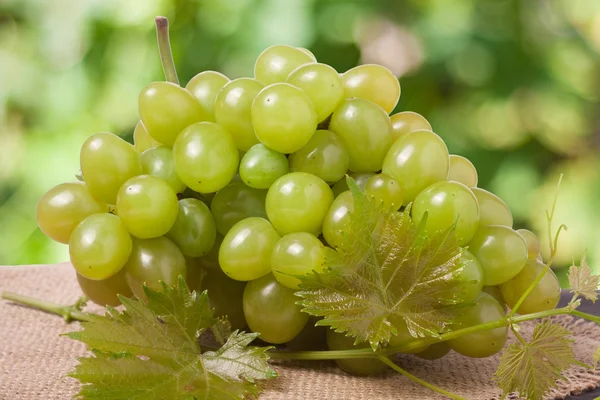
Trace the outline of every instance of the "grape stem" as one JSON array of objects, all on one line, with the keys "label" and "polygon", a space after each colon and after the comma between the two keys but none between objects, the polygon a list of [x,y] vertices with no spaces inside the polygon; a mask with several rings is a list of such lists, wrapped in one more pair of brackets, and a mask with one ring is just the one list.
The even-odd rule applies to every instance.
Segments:
[{"label": "grape stem", "polygon": [[166,80],[179,86],[179,82],[172,54],[169,36],[169,27],[168,18],[161,16],[157,16],[155,19],[158,47],[161,60],[162,66]]},{"label": "grape stem", "polygon": [[25,306],[61,316],[66,322],[79,321],[90,321],[90,314],[89,314],[80,310],[85,303],[85,298],[80,298],[74,305],[62,305],[37,299],[31,297],[25,296],[10,292],[3,292],[0,298],[13,302],[13,303]]}]

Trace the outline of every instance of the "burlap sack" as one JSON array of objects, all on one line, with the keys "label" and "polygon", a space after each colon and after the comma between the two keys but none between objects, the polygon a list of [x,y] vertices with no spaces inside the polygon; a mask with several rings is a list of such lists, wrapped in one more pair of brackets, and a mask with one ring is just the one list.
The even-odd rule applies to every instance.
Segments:
[{"label": "burlap sack", "polygon": [[[84,345],[57,335],[70,330],[77,329],[76,325],[68,325],[59,317],[0,301],[0,400],[65,400],[70,398],[79,390],[76,380],[63,376],[75,365],[75,358],[85,352]],[[349,376],[336,368],[333,363],[304,362],[300,363],[277,363],[275,367],[281,376],[263,385],[265,391],[260,400],[287,399],[305,400],[310,399],[369,399],[437,399],[444,398],[392,371],[380,378],[362,378]],[[413,374],[445,389],[470,399],[498,399],[500,394],[491,380],[498,363],[498,357],[478,360],[467,358],[454,353],[436,361],[425,361],[409,356],[399,357],[398,362]],[[60,303],[72,303],[81,295],[72,269],[67,263],[51,266],[0,267],[0,291],[11,291]],[[600,326],[566,316],[557,319],[576,335],[575,354],[581,360],[591,364],[593,351],[600,345]],[[569,370],[567,374],[568,380],[561,383],[549,398],[560,398],[600,387],[600,373],[577,367]],[[532,324],[523,324],[523,334],[527,336],[531,334]],[[90,311],[96,311],[100,308],[90,307]]]}]

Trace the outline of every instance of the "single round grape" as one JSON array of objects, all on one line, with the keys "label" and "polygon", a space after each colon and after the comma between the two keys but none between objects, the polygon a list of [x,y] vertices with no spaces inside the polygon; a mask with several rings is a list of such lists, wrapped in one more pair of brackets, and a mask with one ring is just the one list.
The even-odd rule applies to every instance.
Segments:
[{"label": "single round grape", "polygon": [[528,257],[531,261],[537,259],[540,254],[540,243],[538,237],[534,233],[529,230],[525,229],[520,229],[516,231],[524,238],[528,248]]},{"label": "single round grape", "polygon": [[469,250],[480,262],[482,266],[484,274],[483,284],[486,286],[494,286],[505,282],[513,278],[522,270],[526,263],[527,259],[527,246],[522,236],[510,228],[505,226],[493,225],[480,229],[469,244]]},{"label": "single round grape", "polygon": [[409,133],[398,139],[391,147],[384,160],[382,172],[393,178],[400,184],[404,197],[404,206],[413,201],[419,193],[429,186],[437,182],[446,180],[449,167],[449,156],[447,147],[443,140],[433,132],[421,130]]},{"label": "single round grape", "polygon": [[132,293],[127,283],[126,277],[124,269],[121,269],[118,273],[108,278],[101,280],[94,280],[88,279],[77,273],[76,275],[78,283],[84,295],[92,302],[101,306],[111,306],[115,307],[122,304],[117,295],[121,295],[125,297],[131,297]]},{"label": "single round grape", "polygon": [[323,224],[323,235],[327,243],[334,248],[341,248],[346,242],[345,238],[348,233],[347,231],[349,227],[351,215],[354,210],[354,201],[352,193],[349,191],[345,191],[336,197],[326,215]]},{"label": "single round grape", "polygon": [[471,188],[476,187],[478,182],[478,176],[477,171],[471,161],[464,157],[457,155],[450,155],[449,161],[449,165],[448,180],[456,181],[461,183]]},{"label": "single round grape", "polygon": [[[335,360],[339,368],[352,375],[365,376],[379,375],[386,370],[387,366],[379,360],[372,358],[365,358],[363,359],[345,359]],[[369,348],[370,346],[368,342],[364,342],[354,345],[355,339],[354,337],[348,337],[341,333],[337,333],[329,328],[326,335],[326,339],[329,350],[347,350],[354,349]]]},{"label": "single round grape", "polygon": [[461,262],[463,265],[462,269],[459,271],[455,279],[458,285],[454,287],[446,293],[444,293],[441,297],[446,300],[458,301],[462,303],[471,302],[475,300],[482,291],[483,285],[483,269],[480,262],[472,253],[467,250],[463,250]]},{"label": "single round grape", "polygon": [[419,358],[427,360],[436,360],[442,358],[448,354],[452,350],[446,342],[438,342],[440,343],[435,343],[431,345],[426,349],[420,352],[415,354]]},{"label": "single round grape", "polygon": [[85,183],[81,182],[74,182],[72,183],[64,183],[54,187],[44,194],[37,203],[36,214],[37,224],[45,235],[58,242],[67,244],[73,231],[78,224],[90,215],[100,213],[105,213],[109,211],[108,205],[97,200],[91,195]]},{"label": "single round grape", "polygon": [[258,94],[252,106],[251,115],[256,136],[261,143],[275,151],[286,154],[295,152],[304,146],[309,140],[317,129],[317,115],[314,107],[307,95],[301,90],[287,83],[277,83],[266,87]]},{"label": "single round grape", "polygon": [[284,45],[274,45],[264,50],[257,59],[254,68],[254,77],[259,81],[267,85],[278,82],[285,82],[289,74],[295,69],[301,65],[315,62],[314,55],[307,53],[306,49],[300,49]]},{"label": "single round grape", "polygon": [[254,128],[252,124],[251,109],[254,100],[260,91],[264,88],[264,84],[253,79],[249,78],[240,78],[227,83],[217,95],[214,106],[214,113],[216,122],[225,128],[232,136],[236,145],[239,150],[246,151],[259,142],[254,132]]},{"label": "single round grape", "polygon": [[265,204],[267,191],[251,188],[240,182],[234,182],[217,192],[211,203],[211,210],[215,220],[217,230],[221,235],[226,235],[235,224],[244,219],[251,217],[256,217],[267,218],[267,214],[265,208]]},{"label": "single round grape", "polygon": [[405,111],[394,114],[390,118],[392,125],[392,141],[395,142],[400,137],[411,132],[421,130],[432,130],[430,123],[422,116],[415,112],[409,111]]},{"label": "single round grape", "polygon": [[265,219],[256,217],[251,217],[243,220],[237,223],[229,230],[222,243],[219,250],[219,263],[224,273],[231,278],[240,281],[250,281],[271,273],[271,255],[274,248],[280,237],[270,222]]},{"label": "single round grape", "polygon": [[323,221],[334,199],[331,188],[321,179],[313,175],[302,172],[294,172],[279,178],[268,191],[266,199],[266,210],[268,218],[279,233],[283,235],[295,232],[308,232],[316,236],[321,233]]},{"label": "single round grape", "polygon": [[513,219],[511,211],[504,201],[494,194],[486,190],[475,187],[471,188],[478,201],[480,210],[480,228],[491,225],[501,225],[509,227],[512,227],[513,223]]},{"label": "single round grape", "polygon": [[142,175],[129,180],[120,188],[117,198],[117,213],[131,234],[136,237],[144,239],[159,237],[167,233],[175,222],[178,212],[178,203],[177,196],[169,184],[162,179],[147,175]]},{"label": "single round grape", "polygon": [[[560,299],[561,290],[559,282],[556,276],[552,270],[548,270],[540,281],[519,307],[517,311],[520,314],[527,314],[540,312],[553,309],[556,307]],[[521,297],[541,272],[546,268],[545,264],[534,259],[529,259],[523,269],[513,278],[499,286],[502,296],[509,308],[513,308]]]},{"label": "single round grape", "polygon": [[317,119],[319,122],[323,121],[332,114],[335,109],[341,102],[344,98],[344,89],[341,78],[335,69],[326,64],[313,63],[303,65],[291,72],[287,79],[287,82],[303,90],[310,99],[317,113]]},{"label": "single round grape", "polygon": [[344,178],[349,166],[349,154],[344,143],[335,133],[327,130],[317,130],[305,146],[289,156],[290,171],[295,172],[304,172],[312,174],[322,179],[328,183],[334,183]]},{"label": "single round grape", "polygon": [[469,188],[461,183],[450,181],[443,181],[432,184],[417,195],[413,203],[411,212],[414,223],[419,225],[426,214],[425,230],[430,233],[443,232],[455,224],[455,233],[460,245],[466,245],[474,236],[479,226],[479,206],[476,197]]},{"label": "single round grape", "polygon": [[242,330],[247,327],[243,307],[243,293],[247,282],[236,281],[228,277],[220,270],[212,270],[208,271],[202,280],[202,290],[207,290],[209,299],[210,305],[214,310],[214,315],[217,317],[227,316],[233,330],[237,329]]},{"label": "single round grape", "polygon": [[203,122],[190,126],[181,133],[173,148],[175,167],[178,175],[185,184],[193,190],[202,193],[209,193],[218,191],[227,185],[237,173],[239,158],[238,152],[232,136],[218,124],[209,122]]},{"label": "single round grape", "polygon": [[177,245],[185,256],[194,257],[201,257],[210,251],[215,244],[216,236],[216,225],[212,214],[208,206],[199,200],[190,198],[179,200],[178,205],[179,210],[174,224],[166,235],[170,239]]},{"label": "single round grape", "polygon": [[258,189],[267,189],[280,177],[289,172],[288,158],[284,155],[268,148],[262,144],[256,144],[246,152],[240,163],[239,172],[241,179],[247,186]]},{"label": "single round grape", "polygon": [[[500,327],[494,329],[468,334],[448,341],[449,346],[455,351],[468,357],[477,358],[489,357],[501,351],[507,339],[508,333],[507,327]],[[454,330],[460,329],[495,321],[505,318],[505,312],[502,306],[491,296],[482,292],[477,299],[475,305],[465,308],[458,318],[457,325]]]},{"label": "single round grape", "polygon": [[355,67],[349,70],[342,75],[342,79],[345,90],[345,98],[351,98],[355,97],[372,101],[384,109],[387,114],[392,112],[399,100],[401,92],[400,84],[396,76],[393,75],[391,71],[380,65],[368,64]]},{"label": "single round grape", "polygon": [[94,214],[87,217],[73,230],[69,243],[69,251],[71,263],[79,274],[88,279],[97,280],[107,279],[120,271],[127,261],[132,250],[132,239],[120,218],[112,214]]},{"label": "single round grape", "polygon": [[134,147],[141,153],[147,150],[161,145],[161,143],[157,141],[149,135],[141,120],[136,125],[134,130],[133,137]]},{"label": "single round grape", "polygon": [[297,49],[308,55],[314,62],[317,62],[317,60],[314,54],[308,49],[300,47],[297,47]]},{"label": "single round grape", "polygon": [[159,142],[168,146],[172,146],[180,133],[188,126],[201,121],[205,121],[209,119],[209,115],[202,107],[196,98],[187,90],[175,84],[168,82],[153,82],[144,88],[140,94],[138,100],[139,111],[143,124],[150,136]]},{"label": "single round grape", "polygon": [[295,338],[302,331],[309,318],[309,314],[301,312],[301,307],[295,303],[299,300],[292,289],[287,288],[279,283],[271,273],[260,278],[247,283],[243,295],[243,311],[249,327],[252,331],[260,333],[260,339],[270,343],[277,344],[288,342]]},{"label": "single round grape", "polygon": [[271,257],[271,264],[272,272],[276,279],[283,285],[292,289],[298,289],[301,282],[296,276],[300,276],[312,273],[312,271],[321,272],[323,268],[325,255],[325,247],[315,236],[305,232],[298,232],[283,236],[277,243],[274,248]]},{"label": "single round grape", "polygon": [[110,204],[115,204],[117,193],[121,185],[130,178],[142,174],[142,168],[138,151],[130,144],[112,133],[98,133],[89,137],[82,146],[80,153],[80,165],[83,177],[90,192],[97,199]]},{"label": "single round grape", "polygon": [[354,172],[375,172],[381,170],[382,164],[391,143],[391,124],[388,116],[383,109],[376,104],[367,100],[354,98],[346,100],[333,112],[329,129],[339,135],[346,146],[350,157],[349,168]]},{"label": "single round grape", "polygon": [[181,193],[185,190],[186,186],[179,178],[175,170],[175,166],[174,162],[172,149],[164,146],[154,147],[143,152],[141,156],[141,161],[144,174],[151,175],[166,181],[176,193]]},{"label": "single round grape", "polygon": [[[389,347],[396,347],[417,339],[417,338],[411,335],[406,324],[406,323],[402,317],[393,315],[389,319],[390,323],[396,328],[397,332],[396,334],[392,336],[389,342]],[[411,354],[417,353],[423,351],[428,348],[428,345],[422,345],[413,350],[407,351],[404,353]]]},{"label": "single round grape", "polygon": [[488,294],[494,298],[502,307],[506,307],[506,303],[502,296],[499,286],[483,286],[482,291]]},{"label": "single round grape", "polygon": [[224,75],[215,71],[203,71],[194,76],[185,87],[198,101],[207,117],[206,121],[215,122],[214,110],[214,106],[217,95],[224,85],[228,83],[229,79]]},{"label": "single round grape", "polygon": [[366,183],[364,189],[365,194],[373,198],[380,203],[386,208],[389,209],[397,210],[403,205],[403,195],[399,184],[392,178],[384,174],[378,174],[371,177]]},{"label": "single round grape", "polygon": [[[375,173],[353,173],[349,175],[355,182],[359,188],[363,191],[365,190],[366,184],[369,179],[375,175]],[[344,177],[336,183],[332,188],[335,197],[338,197],[342,193],[349,190],[347,182],[346,177]]]}]

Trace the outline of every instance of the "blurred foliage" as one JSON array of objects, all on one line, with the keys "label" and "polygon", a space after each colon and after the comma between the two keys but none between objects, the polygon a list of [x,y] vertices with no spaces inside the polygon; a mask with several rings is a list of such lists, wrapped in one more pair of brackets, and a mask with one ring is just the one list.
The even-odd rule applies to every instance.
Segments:
[{"label": "blurred foliage", "polygon": [[233,78],[252,74],[254,58],[268,45],[283,43],[310,48],[320,60],[342,72],[359,63],[381,63],[399,75],[403,93],[397,110],[414,110],[426,116],[453,152],[469,157],[479,170],[481,187],[490,189],[506,200],[515,214],[515,227],[528,227],[545,238],[546,226],[544,210],[550,206],[559,172],[566,176],[560,193],[556,220],[570,228],[562,237],[557,267],[565,267],[587,250],[591,266],[600,273],[600,123],[598,98],[600,91],[600,0],[549,0],[531,1],[507,0],[363,0],[1,0],[0,5],[0,228],[0,264],[57,262],[67,259],[67,247],[50,242],[36,227],[34,215],[37,198],[55,184],[73,179],[78,169],[78,148],[90,133],[109,130],[130,139],[137,117],[137,94],[146,83],[163,79],[156,49],[153,16],[168,15],[172,25],[171,35],[178,72],[183,83],[202,70],[215,68]]}]

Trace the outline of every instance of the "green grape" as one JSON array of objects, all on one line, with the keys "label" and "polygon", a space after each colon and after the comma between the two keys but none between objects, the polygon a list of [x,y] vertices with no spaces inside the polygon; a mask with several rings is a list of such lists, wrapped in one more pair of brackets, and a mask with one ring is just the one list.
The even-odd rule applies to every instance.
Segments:
[{"label": "green grape", "polygon": [[408,111],[393,114],[390,118],[392,125],[392,142],[394,142],[400,137],[410,132],[422,130],[432,130],[430,123],[422,116],[416,112]]},{"label": "green grape", "polygon": [[[507,341],[508,331],[507,327],[500,327],[491,330],[481,331],[465,335],[448,341],[449,346],[455,351],[468,357],[477,358],[489,357],[501,351]],[[477,299],[475,306],[467,307],[459,316],[457,322],[458,323],[454,330],[465,328],[499,320],[505,318],[505,312],[502,306],[491,296],[486,293],[482,292]]]},{"label": "green grape", "polygon": [[117,198],[117,213],[130,233],[134,236],[143,239],[159,237],[167,233],[176,221],[178,210],[178,200],[176,194],[168,183],[161,179],[147,175],[141,175],[127,181],[120,189]]},{"label": "green grape", "polygon": [[278,179],[268,191],[266,198],[266,210],[268,218],[279,233],[283,235],[295,232],[308,232],[316,236],[321,233],[323,221],[334,199],[331,188],[321,179],[313,175],[302,172],[293,172]]},{"label": "green grape", "polygon": [[[375,173],[353,173],[349,175],[355,182],[359,188],[363,191],[365,190],[366,184],[369,179],[375,175]],[[338,197],[342,193],[349,190],[347,182],[346,177],[344,177],[336,183],[332,188],[335,197]]]},{"label": "green grape", "polygon": [[527,246],[522,236],[507,226],[491,225],[480,229],[469,244],[469,249],[480,262],[482,266],[484,274],[483,284],[486,286],[494,286],[506,282],[514,277],[522,270],[526,263],[527,259]]},{"label": "green grape", "polygon": [[210,116],[203,108],[196,98],[187,90],[175,84],[168,82],[153,82],[144,88],[140,94],[138,100],[139,113],[144,126],[151,137],[163,144],[168,146],[172,146],[180,133],[187,127],[195,123],[208,120]]},{"label": "green grape", "polygon": [[271,272],[271,265],[270,261],[272,252],[280,237],[269,221],[265,219],[257,217],[250,217],[236,223],[225,236],[219,250],[219,263],[224,273],[231,278],[240,281],[249,281],[257,279]]},{"label": "green grape", "polygon": [[403,199],[402,192],[399,184],[392,178],[384,174],[378,174],[371,177],[366,183],[364,189],[365,194],[373,198],[384,206],[385,208],[397,210],[403,205]]},{"label": "green grape", "polygon": [[478,176],[477,171],[473,164],[467,158],[457,155],[450,155],[449,161],[449,165],[448,180],[460,182],[468,187],[472,188],[477,186],[478,180]]},{"label": "green grape", "polygon": [[431,345],[426,349],[420,352],[415,354],[419,358],[427,360],[436,360],[442,358],[448,354],[452,350],[446,342],[438,342],[440,343],[435,343]]},{"label": "green grape", "polygon": [[310,99],[317,113],[317,120],[320,122],[328,118],[344,98],[344,88],[340,76],[335,69],[326,64],[320,64],[315,63],[303,65],[294,70],[287,78],[287,82],[303,90]]},{"label": "green grape", "polygon": [[224,75],[215,71],[203,71],[192,78],[185,87],[198,101],[207,117],[206,121],[215,122],[214,107],[216,98],[219,92],[230,80]]},{"label": "green grape", "polygon": [[193,190],[202,193],[209,193],[218,191],[227,185],[237,173],[239,161],[239,156],[232,136],[218,124],[209,122],[203,122],[190,126],[181,133],[173,148],[175,167],[178,175],[185,184]]},{"label": "green grape", "polygon": [[345,191],[336,197],[328,211],[323,222],[323,235],[327,243],[330,246],[334,248],[340,248],[346,243],[345,238],[350,222],[351,215],[354,210],[354,201],[352,193],[349,191]]},{"label": "green grape", "polygon": [[297,49],[308,55],[314,62],[317,62],[317,60],[314,54],[308,49],[300,47],[297,47]]},{"label": "green grape", "polygon": [[483,269],[480,262],[472,253],[467,250],[463,249],[463,252],[461,262],[463,266],[458,273],[455,279],[458,285],[454,287],[446,293],[444,293],[441,297],[446,300],[457,301],[463,303],[471,302],[475,300],[483,290]]},{"label": "green grape", "polygon": [[201,268],[207,271],[216,270],[222,272],[218,260],[219,250],[223,241],[224,236],[218,233],[216,235],[215,243],[209,252],[202,257],[194,259],[196,264]]},{"label": "green grape", "polygon": [[73,230],[69,243],[69,251],[71,263],[79,274],[88,279],[97,280],[107,279],[120,271],[127,261],[132,250],[132,239],[120,218],[112,214],[94,214],[87,217]]},{"label": "green grape", "polygon": [[349,155],[345,145],[335,133],[327,130],[317,130],[305,146],[289,156],[290,170],[293,172],[304,172],[312,174],[322,179],[328,183],[334,183],[344,178],[349,166]]},{"label": "green grape", "polygon": [[380,170],[385,156],[391,144],[391,124],[388,116],[382,108],[367,100],[361,99],[347,99],[336,109],[332,115],[329,129],[339,135],[346,146],[350,157],[349,168],[355,172],[375,172]]},{"label": "green grape", "polygon": [[242,330],[247,327],[243,307],[243,293],[247,282],[236,281],[228,277],[220,270],[212,270],[208,271],[202,281],[202,290],[207,290],[209,298],[210,305],[214,310],[216,317],[226,316],[233,330],[237,329]]},{"label": "green grape", "polygon": [[301,307],[295,303],[299,300],[295,295],[294,290],[287,288],[279,283],[271,273],[260,278],[247,283],[243,295],[243,311],[249,327],[252,331],[260,333],[260,339],[273,344],[279,344],[291,341],[301,332],[309,319],[309,315],[301,311]]},{"label": "green grape", "polygon": [[262,83],[250,78],[240,78],[227,83],[218,94],[214,106],[215,121],[225,128],[232,136],[238,149],[244,151],[246,151],[259,142],[255,135],[252,123],[251,110],[252,104],[257,95],[265,87]]},{"label": "green grape", "polygon": [[317,128],[317,115],[314,107],[308,96],[301,90],[287,83],[277,83],[266,87],[259,93],[252,105],[251,114],[256,136],[261,143],[275,151],[286,154],[295,152],[304,146],[312,136]]},{"label": "green grape", "polygon": [[195,199],[183,199],[178,202],[179,210],[174,224],[166,235],[170,239],[177,245],[185,256],[192,257],[199,257],[204,255],[210,251],[215,244],[216,236],[216,225],[212,214],[208,206],[199,200]]},{"label": "green grape", "polygon": [[[417,339],[417,338],[412,335],[411,334],[403,318],[399,316],[394,315],[389,318],[390,323],[396,328],[397,332],[396,334],[392,336],[389,342],[389,347],[396,347]],[[410,354],[418,353],[427,349],[429,345],[422,345],[413,350],[404,352]]]},{"label": "green grape", "polygon": [[303,329],[296,337],[286,344],[286,348],[290,350],[303,351],[327,350],[326,338],[326,334],[328,327],[315,325],[320,320],[315,317],[311,316]]},{"label": "green grape", "polygon": [[387,114],[392,112],[399,100],[401,91],[400,85],[398,79],[386,68],[380,65],[369,64],[358,66],[349,70],[342,75],[342,79],[345,90],[345,97],[350,99],[354,97],[372,101],[384,109]]},{"label": "green grape", "polygon": [[174,286],[177,282],[179,275],[186,279],[187,269],[185,258],[177,246],[170,240],[164,237],[149,239],[134,239],[131,255],[125,266],[126,275],[129,286],[135,296],[141,299],[147,299],[143,290],[143,284],[150,288],[157,290],[162,290],[161,281],[170,286]]},{"label": "green grape", "polygon": [[502,296],[499,286],[483,286],[482,291],[488,294],[494,298],[502,307],[506,307],[506,303]]},{"label": "green grape", "polygon": [[414,200],[411,212],[414,221],[418,226],[426,215],[425,230],[430,233],[434,233],[444,231],[455,225],[455,233],[460,245],[466,245],[473,237],[477,231],[479,224],[479,206],[476,197],[469,188],[461,183],[450,181],[441,181],[431,185],[418,194]]},{"label": "green grape", "polygon": [[175,170],[175,166],[173,158],[173,153],[171,148],[163,146],[152,148],[143,152],[141,156],[141,161],[144,174],[151,175],[164,180],[169,184],[176,193],[182,193],[186,187],[179,178]]},{"label": "green grape", "polygon": [[239,170],[239,174],[242,180],[247,186],[258,189],[267,189],[280,177],[289,172],[288,158],[284,155],[268,148],[262,144],[257,144],[248,150],[241,160]]},{"label": "green grape", "polygon": [[314,55],[308,53],[306,49],[300,49],[284,45],[274,45],[264,50],[257,59],[254,68],[254,77],[259,81],[267,85],[278,82],[285,82],[289,74],[295,69],[301,65],[316,62]]},{"label": "green grape", "polygon": [[395,179],[401,186],[405,205],[413,201],[419,193],[429,186],[437,182],[446,180],[449,167],[449,156],[447,147],[443,140],[433,132],[421,130],[409,133],[398,139],[391,147],[384,160],[382,172]]},{"label": "green grape", "polygon": [[161,143],[152,138],[148,133],[142,122],[143,121],[139,121],[136,126],[134,130],[133,137],[134,147],[141,153],[147,150],[161,145]]},{"label": "green grape", "polygon": [[526,229],[520,229],[516,231],[524,238],[528,248],[528,259],[533,260],[537,259],[540,255],[540,243],[538,237],[532,232]]},{"label": "green grape", "polygon": [[325,252],[325,247],[315,236],[305,232],[298,232],[285,235],[278,241],[273,250],[271,257],[271,264],[272,272],[276,279],[283,285],[292,289],[298,289],[301,282],[296,276],[309,274],[313,271],[321,272],[324,264]]},{"label": "green grape", "polygon": [[85,183],[81,182],[75,182],[71,183],[64,183],[54,187],[44,194],[37,203],[36,214],[36,219],[39,227],[45,235],[58,242],[67,244],[73,231],[78,224],[90,215],[100,213],[105,213],[109,211],[108,205],[97,200],[91,195]]},{"label": "green grape", "polygon": [[[363,359],[345,359],[335,360],[339,368],[352,375],[365,376],[379,375],[386,370],[387,366],[379,360],[372,358],[365,358]],[[337,333],[330,329],[327,330],[326,339],[329,350],[343,350],[369,348],[370,346],[368,342],[363,342],[357,345],[354,345],[355,339],[354,337],[348,337],[341,333]]]},{"label": "green grape", "polygon": [[[523,314],[535,313],[553,309],[556,307],[560,299],[561,291],[560,285],[558,279],[552,270],[548,270],[532,291],[525,299],[518,309],[518,313]],[[513,308],[541,272],[546,268],[545,264],[534,259],[529,259],[523,269],[513,278],[499,286],[502,296],[509,308]]]},{"label": "green grape", "polygon": [[112,133],[98,133],[89,137],[82,146],[80,154],[80,166],[84,179],[91,194],[97,199],[110,204],[115,204],[117,193],[121,185],[130,178],[142,174],[142,168],[138,151],[130,144]]},{"label": "green grape", "polygon": [[234,182],[217,192],[211,203],[211,210],[215,220],[217,230],[221,235],[226,235],[235,224],[244,219],[251,217],[256,217],[267,218],[265,207],[265,203],[267,191],[251,188],[240,182]]},{"label": "green grape", "polygon": [[101,306],[111,306],[115,307],[122,304],[117,295],[121,295],[127,297],[131,297],[132,293],[127,283],[126,277],[124,269],[121,269],[118,273],[108,278],[101,280],[94,280],[88,279],[77,273],[77,280],[84,295],[93,302]]},{"label": "green grape", "polygon": [[508,206],[504,202],[504,201],[494,194],[486,190],[473,187],[471,189],[478,200],[480,211],[480,228],[491,225],[500,225],[512,227],[513,223],[513,219],[512,214]]},{"label": "green grape", "polygon": [[207,270],[202,267],[200,262],[201,258],[197,258],[189,257],[184,255],[185,260],[186,264],[186,283],[190,291],[195,291],[198,293],[203,291],[202,284],[203,280],[207,274]]}]

